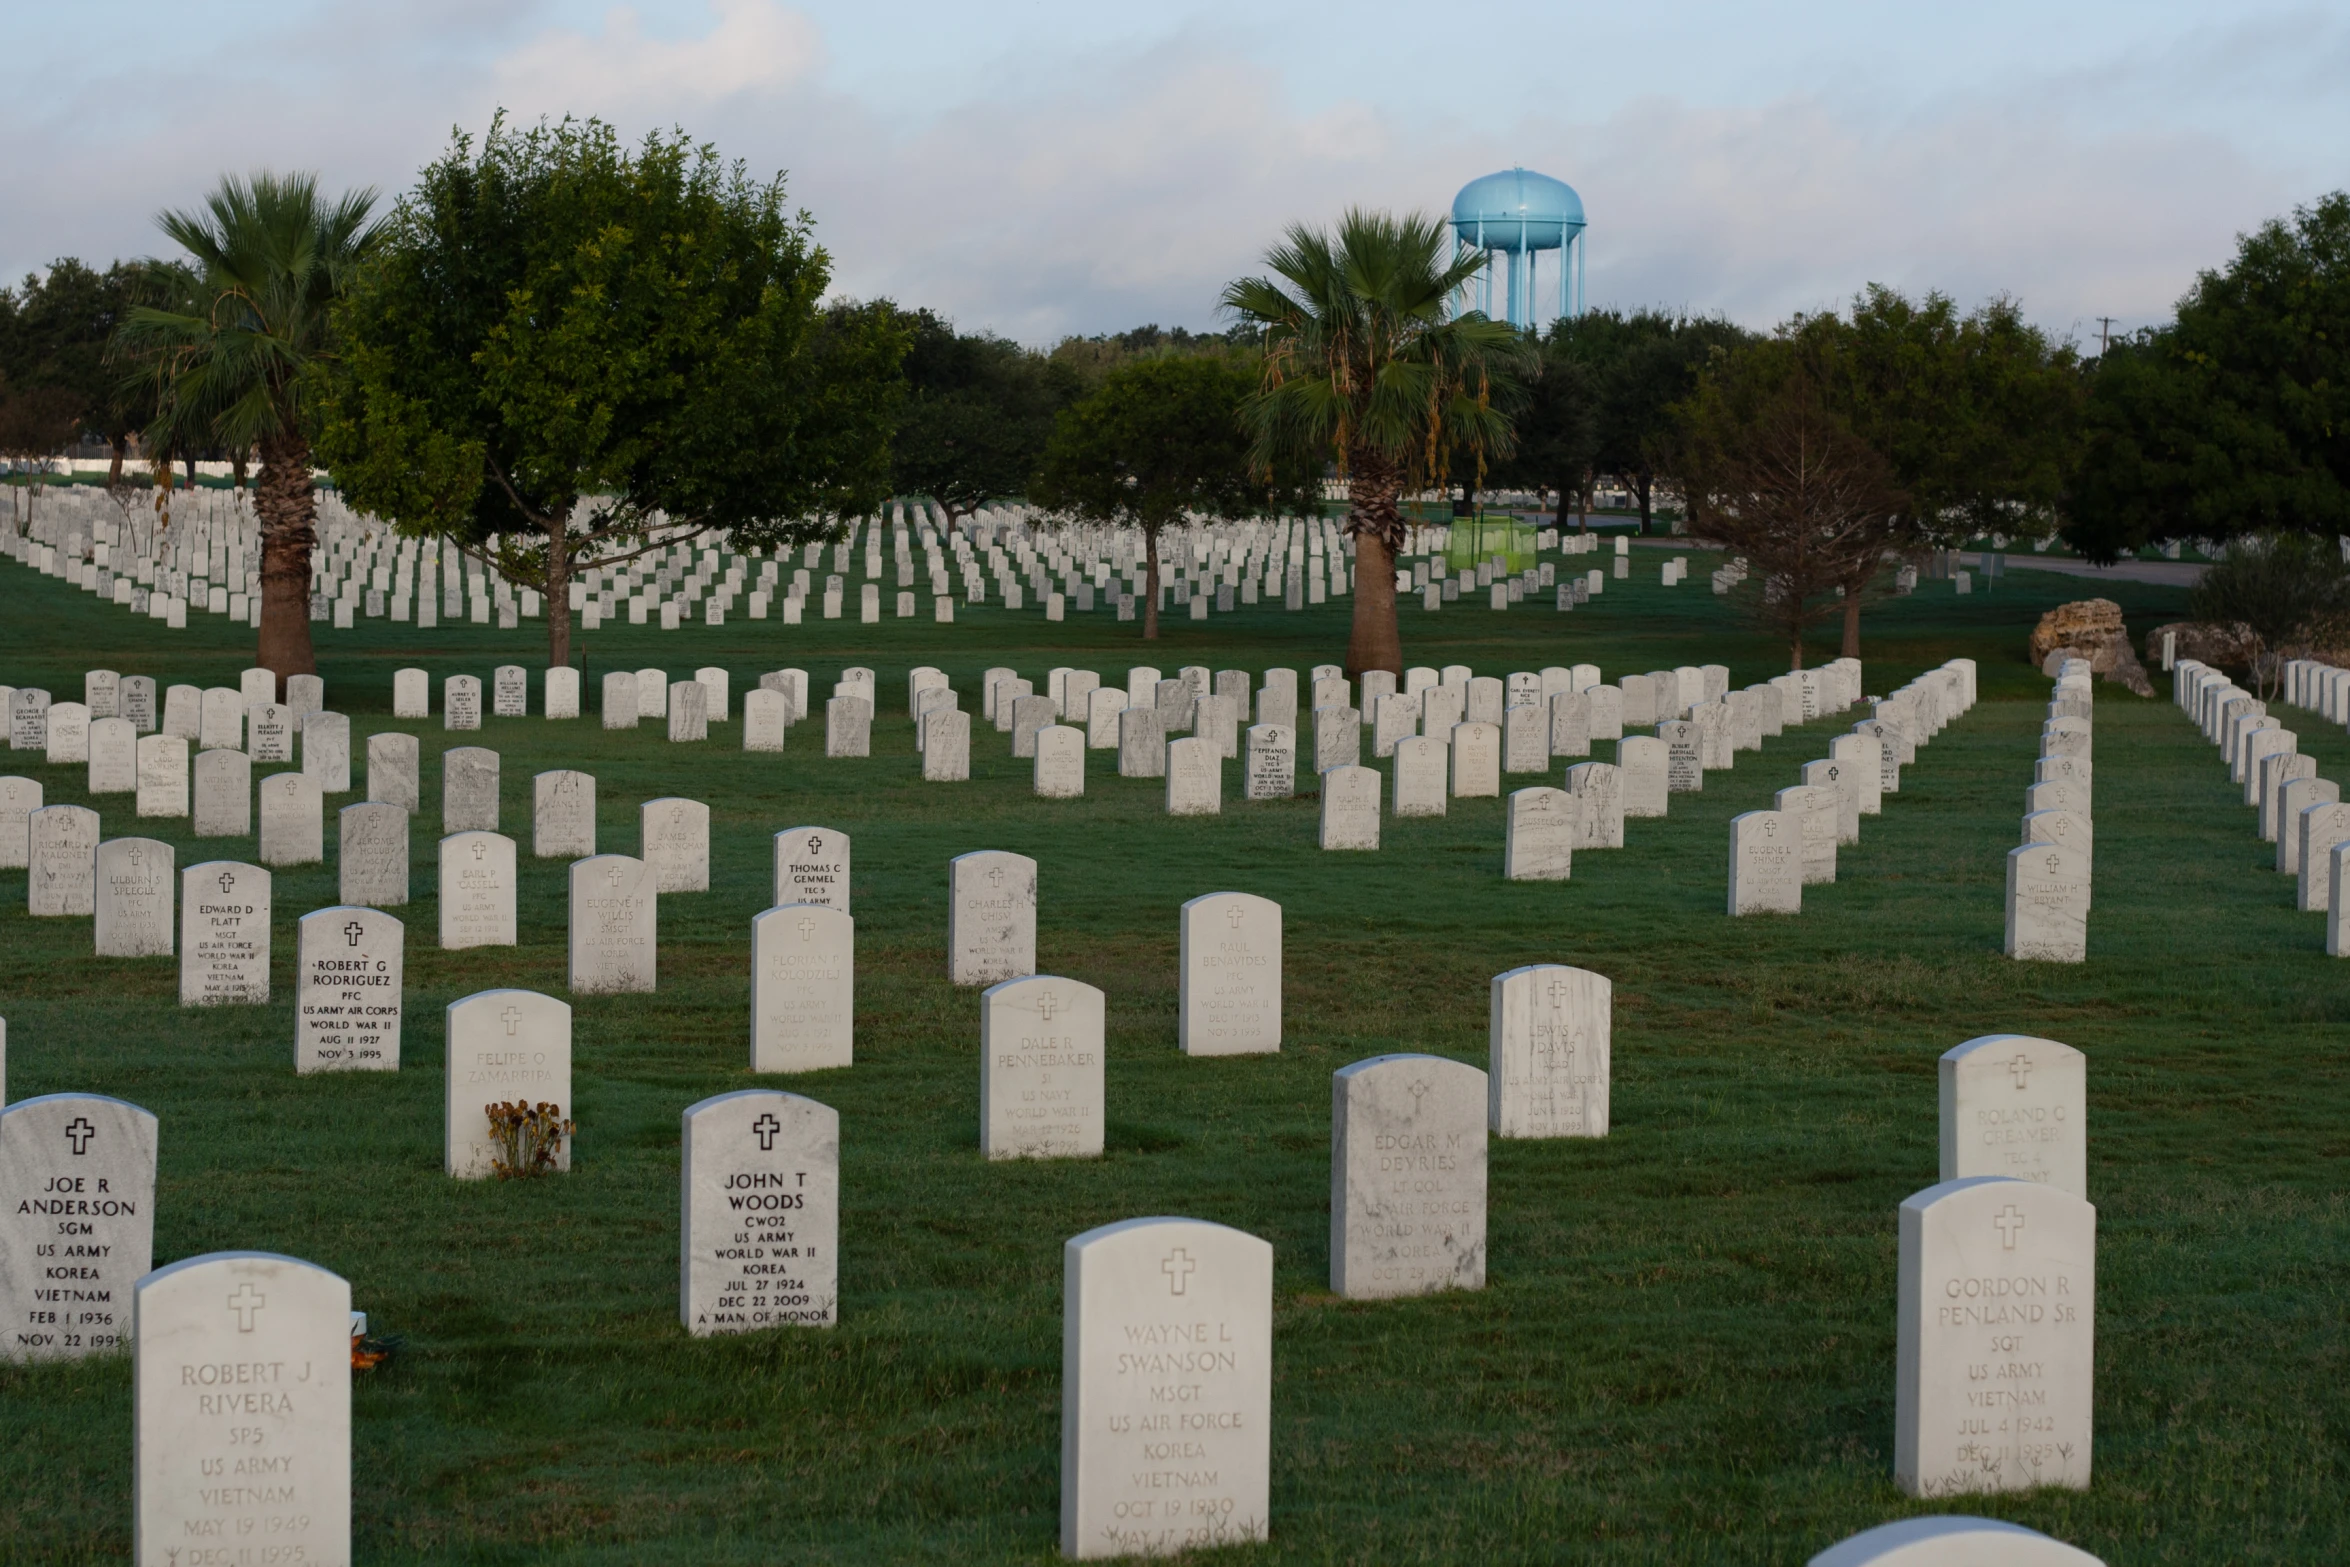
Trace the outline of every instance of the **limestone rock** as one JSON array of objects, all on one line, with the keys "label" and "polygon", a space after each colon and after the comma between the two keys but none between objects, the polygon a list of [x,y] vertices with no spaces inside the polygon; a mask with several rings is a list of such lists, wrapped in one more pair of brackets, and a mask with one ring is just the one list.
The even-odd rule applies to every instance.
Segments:
[{"label": "limestone rock", "polygon": [[2037,667],[2048,668],[2054,656],[2061,654],[2086,658],[2094,672],[2143,696],[2152,696],[2151,684],[2131,648],[2120,606],[2112,600],[2098,598],[2061,605],[2041,617],[2029,643],[2031,660]]}]

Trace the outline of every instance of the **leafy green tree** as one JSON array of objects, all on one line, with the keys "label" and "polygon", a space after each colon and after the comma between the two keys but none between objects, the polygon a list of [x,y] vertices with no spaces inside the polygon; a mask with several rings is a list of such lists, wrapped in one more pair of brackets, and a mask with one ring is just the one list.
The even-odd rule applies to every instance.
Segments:
[{"label": "leafy green tree", "polygon": [[2281,668],[2281,655],[2296,644],[2329,652],[2350,639],[2350,569],[2336,540],[2303,532],[2280,531],[2236,536],[2220,559],[2207,569],[2191,596],[2190,611],[2196,619],[2225,625],[2235,623],[2250,628],[2253,650],[2251,673],[2265,697],[2272,693]]},{"label": "leafy green tree", "polygon": [[930,496],[954,521],[992,502],[1019,495],[1042,459],[1058,412],[1077,395],[1086,377],[1076,363],[1049,360],[992,334],[960,334],[944,319],[922,309],[910,317],[911,336],[904,363],[906,394],[891,450],[895,493]]},{"label": "leafy green tree", "polygon": [[1495,403],[1495,391],[1515,379],[1525,355],[1516,330],[1477,313],[1448,318],[1447,300],[1485,264],[1482,256],[1455,257],[1443,219],[1350,210],[1330,233],[1295,225],[1265,259],[1273,274],[1237,280],[1224,290],[1222,307],[1239,323],[1259,332],[1264,355],[1260,388],[1246,404],[1254,461],[1267,473],[1284,464],[1333,462],[1350,487],[1346,532],[1357,544],[1353,621],[1346,666],[1351,675],[1378,668],[1403,673],[1393,563],[1407,536],[1398,499],[1404,491],[1444,485],[1457,449],[1482,459],[1509,452],[1513,433]]},{"label": "leafy green tree", "polygon": [[322,404],[319,449],[348,498],[409,534],[447,538],[545,597],[551,663],[570,661],[569,588],[581,558],[611,564],[710,530],[730,530],[740,547],[798,544],[832,533],[824,514],[867,510],[889,494],[888,451],[906,332],[887,304],[822,308],[830,259],[812,240],[810,219],[786,208],[781,176],[762,184],[681,133],[649,136],[632,155],[599,120],[512,129],[499,117],[476,149],[463,134],[394,211],[385,247],[337,315],[346,351]]},{"label": "leafy green tree", "polygon": [[1678,412],[1680,436],[1676,457],[1690,510],[1691,527],[1747,560],[1750,573],[1738,593],[1757,622],[1785,639],[1793,670],[1803,667],[1803,637],[1810,626],[1850,609],[1839,605],[1834,590],[1879,572],[1895,516],[1907,501],[1888,462],[1832,404],[1829,356],[1819,336],[1792,333],[1745,347],[1708,370]]},{"label": "leafy green tree", "polygon": [[1253,466],[1241,410],[1258,383],[1252,368],[1235,358],[1194,356],[1136,359],[1110,372],[1099,388],[1061,412],[1028,496],[1038,504],[1101,523],[1136,526],[1144,535],[1146,555],[1143,638],[1156,640],[1161,531],[1190,512],[1237,517],[1260,505],[1296,506],[1318,479],[1318,470],[1287,465],[1285,486],[1273,492]]},{"label": "leafy green tree", "polygon": [[[28,276],[16,290],[0,290],[0,405],[21,405],[28,443],[49,432],[43,456],[77,433],[105,440],[114,454],[109,484],[118,483],[129,440],[153,417],[153,399],[143,386],[126,387],[109,361],[113,339],[135,306],[149,302],[151,276],[169,264],[120,260],[101,272],[71,257],[56,260],[44,276]],[[15,422],[9,412],[0,410],[0,423]]]},{"label": "leafy green tree", "polygon": [[225,178],[199,211],[166,212],[158,225],[195,260],[194,298],[133,308],[116,338],[121,352],[151,364],[159,403],[149,430],[154,445],[183,452],[210,445],[256,449],[260,463],[255,500],[262,545],[262,599],[257,662],[278,678],[315,671],[309,616],[311,557],[316,540],[309,395],[332,356],[330,313],[380,239],[382,227],[369,219],[376,196],[368,189],[328,199],[313,176],[260,173],[247,180]]},{"label": "leafy green tree", "polygon": [[2245,237],[2226,270],[2203,272],[2179,304],[2174,322],[2109,348],[2089,376],[2083,457],[2067,498],[2066,538],[2092,559],[2110,560],[2150,543],[2185,536],[2219,539],[2282,530],[2332,535],[2350,533],[2350,193],[2336,192]]},{"label": "leafy green tree", "polygon": [[1642,311],[1626,316],[1610,310],[1556,321],[1546,344],[1546,357],[1562,358],[1583,368],[1591,386],[1594,449],[1589,461],[1591,471],[1612,475],[1636,500],[1643,535],[1651,531],[1658,488],[1672,481],[1670,468],[1678,446],[1677,406],[1695,391],[1700,373],[1722,355],[1753,341],[1753,335],[1725,320]]},{"label": "leafy green tree", "polygon": [[1523,405],[1514,411],[1515,448],[1493,472],[1499,482],[1539,492],[1556,492],[1561,524],[1571,502],[1584,504],[1584,527],[1588,526],[1587,505],[1593,461],[1599,451],[1599,413],[1597,380],[1589,366],[1568,354],[1555,334],[1552,341],[1542,346],[1532,379],[1525,386]]}]

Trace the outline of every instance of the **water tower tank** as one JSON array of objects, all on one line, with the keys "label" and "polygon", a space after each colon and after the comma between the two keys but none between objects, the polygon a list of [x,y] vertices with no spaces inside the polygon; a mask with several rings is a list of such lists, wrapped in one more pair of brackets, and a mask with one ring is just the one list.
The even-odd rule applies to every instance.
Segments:
[{"label": "water tower tank", "polygon": [[[1523,328],[1536,326],[1536,257],[1542,251],[1557,251],[1556,294],[1558,316],[1580,314],[1582,307],[1583,235],[1587,225],[1582,201],[1573,187],[1549,176],[1518,167],[1484,176],[1465,185],[1453,201],[1451,221],[1459,250],[1486,253],[1489,262],[1481,278],[1469,285],[1460,307],[1500,315]],[[1494,275],[1497,263],[1506,279],[1501,312],[1494,311]]]}]

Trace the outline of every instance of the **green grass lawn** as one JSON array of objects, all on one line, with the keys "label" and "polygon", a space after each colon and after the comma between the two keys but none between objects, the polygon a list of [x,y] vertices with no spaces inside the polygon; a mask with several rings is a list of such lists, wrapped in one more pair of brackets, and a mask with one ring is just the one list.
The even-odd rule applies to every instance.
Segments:
[{"label": "green grass lawn", "polygon": [[[967,612],[963,622],[606,630],[584,637],[589,695],[610,667],[727,665],[740,693],[763,668],[875,666],[883,704],[869,760],[825,761],[817,724],[779,756],[745,756],[731,724],[704,747],[529,718],[452,736],[436,727],[440,676],[543,661],[543,639],[473,627],[320,629],[329,706],[354,715],[353,754],[389,720],[391,670],[418,662],[436,681],[413,844],[403,1070],[297,1079],[291,1070],[293,921],[337,899],[332,864],[277,873],[274,1004],[185,1013],[172,961],[94,960],[88,920],[29,920],[22,871],[0,872],[0,1011],[10,1023],[9,1091],[115,1093],[162,1117],[156,1262],[232,1247],[283,1251],[335,1269],[404,1356],[356,1385],[354,1549],[359,1562],[1046,1562],[1057,1546],[1062,1241],[1093,1225],[1144,1214],[1196,1215],[1267,1237],[1276,1253],[1272,1540],[1210,1561],[1797,1562],[1854,1530],[1918,1511],[1892,1487],[1896,1204],[1937,1178],[1937,1055],[1987,1031],[2041,1033],[2090,1055],[2090,1183],[2101,1226],[2095,1487],[1969,1502],[2123,1563],[2320,1562],[2350,1558],[2348,967],[2330,961],[2215,755],[2171,704],[2098,688],[2096,894],[2086,966],[2015,965],[2001,958],[2003,855],[2015,841],[2048,684],[2023,659],[2032,619],[2084,587],[2018,563],[2016,575],[1962,600],[1943,582],[1868,614],[1865,687],[1878,694],[1955,654],[1980,660],[1981,704],[1929,746],[1797,920],[1723,917],[1728,817],[1765,804],[1857,714],[1787,732],[1553,885],[1501,881],[1502,803],[1458,802],[1444,820],[1387,821],[1377,855],[1319,854],[1312,800],[1243,806],[1234,765],[1221,818],[1169,820],[1157,781],[1126,781],[1095,751],[1082,801],[1037,801],[1005,738],[978,724],[969,784],[923,785],[902,703],[908,667],[941,665],[974,706],[982,668],[1249,667],[1339,660],[1350,604],[1170,622],[1155,646],[1110,617]],[[1538,960],[1588,966],[1615,981],[1613,1132],[1604,1140],[1493,1144],[1488,1289],[1400,1303],[1347,1303],[1327,1291],[1329,1074],[1381,1051],[1432,1051],[1485,1065],[1489,976]],[[442,1005],[498,984],[564,992],[563,865],[527,859],[530,775],[564,765],[598,778],[601,849],[634,852],[639,801],[683,793],[713,806],[712,890],[662,898],[659,994],[575,1002],[576,1172],[560,1180],[457,1184],[442,1178]],[[692,1342],[677,1324],[679,1110],[757,1081],[836,1106],[843,1140],[841,1325]],[[1040,862],[1039,965],[1108,993],[1108,1149],[1100,1161],[988,1166],[976,1152],[978,996],[945,983],[946,861],[976,848],[1017,849]],[[860,944],[856,1066],[793,1080],[747,1074],[747,927],[769,896],[769,833],[807,821],[852,832]],[[129,1358],[0,1372],[0,1560],[119,1561],[132,1528]],[[1647,561],[1585,611],[1403,610],[1409,661],[1506,671],[1589,660],[1616,674],[1718,660],[1743,685],[1786,663],[1704,586],[1659,589]],[[84,667],[232,685],[251,638],[205,615],[177,634],[0,563],[0,679],[78,697]],[[1271,896],[1286,908],[1288,1040],[1279,1056],[1188,1060],[1175,1051],[1177,905],[1225,887]],[[504,828],[525,851],[519,949],[436,950],[437,753],[456,742],[502,753]],[[2176,590],[2101,582],[2141,629],[2181,611]],[[2293,716],[2325,775],[2350,778],[2350,737]],[[58,803],[83,801],[81,772],[17,758]],[[183,865],[254,848],[167,830]],[[105,803],[105,833],[153,832],[120,796]]]}]

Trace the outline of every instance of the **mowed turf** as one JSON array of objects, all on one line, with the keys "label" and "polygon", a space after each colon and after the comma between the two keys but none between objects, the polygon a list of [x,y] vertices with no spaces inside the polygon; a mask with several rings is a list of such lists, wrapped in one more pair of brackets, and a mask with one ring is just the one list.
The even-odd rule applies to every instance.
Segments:
[{"label": "mowed turf", "polygon": [[[1091,1226],[1147,1213],[1199,1216],[1267,1237],[1276,1253],[1271,1541],[1208,1561],[1789,1562],[1918,1505],[1891,1486],[1897,1203],[1937,1178],[1936,1056],[1987,1031],[2041,1033],[2090,1055],[2090,1183],[2100,1222],[2094,1488],[1967,1501],[2123,1563],[2336,1561],[2350,1555],[2347,966],[2327,958],[2214,753],[2171,704],[2098,688],[2096,906],[2086,966],[2015,965],[2000,957],[2004,853],[2015,842],[2048,683],[2023,658],[2036,614],[2091,590],[2121,599],[2136,631],[2181,612],[2177,591],[2022,572],[1965,600],[1943,583],[1868,612],[1865,688],[1878,694],[1955,654],[1980,660],[1981,703],[1928,747],[1798,919],[1725,919],[1726,821],[1791,783],[1859,713],[1785,733],[1554,885],[1501,880],[1502,803],[1457,801],[1443,820],[1386,821],[1378,854],[1318,853],[1313,800],[1245,805],[1231,765],[1221,818],[1169,820],[1159,783],[1116,778],[1114,753],[1092,752],[1083,800],[1036,801],[1005,737],[976,723],[970,783],[921,784],[902,692],[911,665],[943,666],[974,709],[983,667],[1248,667],[1340,660],[1350,605],[1171,622],[1154,646],[1105,613],[1056,624],[982,607],[951,628],[906,620],[588,633],[585,721],[489,720],[479,735],[439,729],[439,678],[545,661],[538,634],[371,623],[318,635],[330,706],[354,716],[353,755],[389,720],[391,670],[420,663],[435,682],[414,834],[402,1071],[297,1079],[291,1070],[293,921],[338,897],[332,865],[278,872],[271,1006],[183,1012],[173,962],[94,960],[89,921],[27,919],[22,871],[0,871],[0,1011],[10,1022],[9,1091],[115,1093],[162,1117],[156,1262],[232,1247],[284,1251],[336,1270],[403,1356],[356,1383],[354,1552],[361,1563],[1048,1562],[1057,1546],[1062,1241]],[[1613,1128],[1608,1139],[1493,1144],[1488,1289],[1383,1305],[1341,1302],[1327,1291],[1330,1072],[1382,1051],[1427,1050],[1485,1065],[1489,977],[1540,960],[1585,965],[1615,981]],[[575,1001],[576,1170],[560,1180],[456,1184],[441,1176],[443,1005],[492,985],[564,991],[564,865],[528,859],[530,775],[564,765],[598,778],[601,849],[634,852],[641,801],[681,793],[713,807],[713,889],[661,899],[659,994]],[[841,1325],[693,1342],[677,1323],[679,1111],[707,1094],[783,1086],[838,1108],[843,1142]],[[977,848],[1017,849],[1040,862],[1039,965],[1108,993],[1108,1149],[1100,1161],[987,1165],[977,1153],[977,994],[945,983],[946,861]],[[132,1386],[128,1357],[0,1373],[0,1560],[119,1561],[131,1527]],[[855,835],[857,1065],[783,1080],[746,1072],[748,922],[770,899],[770,833],[809,822]],[[1742,685],[1787,663],[1704,584],[1662,590],[1649,552],[1582,611],[1404,610],[1407,659],[1495,673],[1589,660],[1608,674],[1723,661]],[[596,728],[594,696],[606,668],[728,666],[739,695],[764,668],[874,666],[882,699],[870,760],[825,760],[817,723],[776,756],[741,753],[739,719],[698,747]],[[0,563],[0,679],[78,697],[85,667],[233,686],[251,638],[203,615],[177,634]],[[1285,907],[1287,1039],[1279,1056],[1188,1061],[1175,1051],[1177,905],[1231,887]],[[439,752],[480,743],[503,755],[503,827],[524,849],[519,949],[436,950]],[[196,840],[109,798],[104,832],[165,837],[186,864],[254,853],[252,840]],[[2350,777],[2350,738],[2292,715],[2326,776]],[[83,802],[82,772],[13,757],[58,802]]]}]

